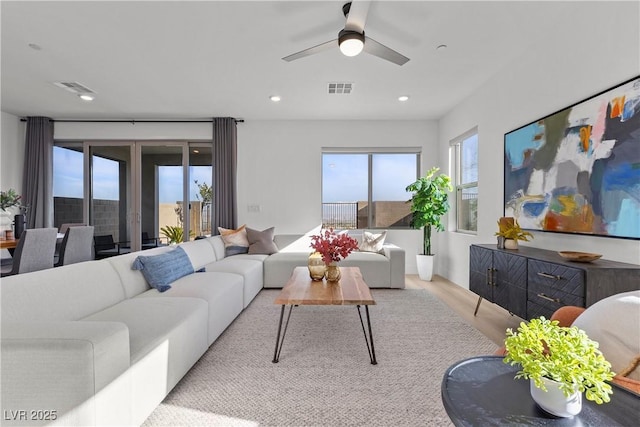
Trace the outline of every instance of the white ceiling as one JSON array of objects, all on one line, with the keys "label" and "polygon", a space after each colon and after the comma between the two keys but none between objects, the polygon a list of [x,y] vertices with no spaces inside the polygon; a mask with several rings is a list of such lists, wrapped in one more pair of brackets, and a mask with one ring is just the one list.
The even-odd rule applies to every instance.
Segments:
[{"label": "white ceiling", "polygon": [[[195,119],[224,116],[248,119],[438,119],[509,63],[527,53],[527,48],[539,43],[560,42],[566,31],[578,31],[559,22],[580,22],[580,13],[589,13],[591,2],[544,2],[374,1],[371,5],[365,29],[367,35],[411,58],[403,67],[364,53],[351,59],[334,50],[288,63],[280,58],[337,37],[345,22],[341,9],[343,1],[221,1],[169,2],[157,1],[123,2],[117,1],[33,2],[1,1],[1,110],[20,116],[44,115],[57,119]],[[92,103],[82,102],[77,96],[51,84],[55,81],[76,81],[98,93]],[[353,82],[354,88],[352,95],[327,95],[327,82]],[[268,100],[270,95],[279,94],[283,100],[277,104]],[[406,93],[411,99],[401,104],[397,98]],[[29,47],[30,42],[42,47],[39,51]],[[446,50],[435,50],[441,44],[449,45]]]}]

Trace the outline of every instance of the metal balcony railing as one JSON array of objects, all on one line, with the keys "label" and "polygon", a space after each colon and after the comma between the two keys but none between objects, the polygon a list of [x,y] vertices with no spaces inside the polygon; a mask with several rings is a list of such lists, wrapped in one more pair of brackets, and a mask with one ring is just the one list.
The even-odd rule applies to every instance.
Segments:
[{"label": "metal balcony railing", "polygon": [[358,204],[357,202],[348,202],[344,203],[323,203],[322,208],[322,216],[323,228],[346,229],[353,229],[357,228]]}]

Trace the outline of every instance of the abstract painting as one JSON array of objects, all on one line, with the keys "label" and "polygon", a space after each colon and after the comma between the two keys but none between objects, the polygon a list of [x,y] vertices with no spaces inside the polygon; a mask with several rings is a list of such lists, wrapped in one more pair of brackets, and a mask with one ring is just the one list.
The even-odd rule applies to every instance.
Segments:
[{"label": "abstract painting", "polygon": [[505,134],[504,215],[516,218],[523,229],[595,235],[623,238],[640,239],[640,76],[581,102]]}]

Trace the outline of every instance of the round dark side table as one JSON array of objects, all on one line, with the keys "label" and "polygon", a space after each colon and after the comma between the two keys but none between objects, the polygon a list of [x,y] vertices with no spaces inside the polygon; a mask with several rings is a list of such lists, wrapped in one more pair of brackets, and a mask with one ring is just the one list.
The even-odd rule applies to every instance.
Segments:
[{"label": "round dark side table", "polygon": [[602,427],[625,426],[640,426],[640,395],[612,384],[613,390],[610,402],[599,405],[583,398],[583,407],[581,413],[571,418],[560,418],[549,414],[538,407],[531,397],[529,389],[529,380],[514,379],[519,367],[503,363],[501,356],[482,356],[463,360],[448,368],[443,379],[441,389],[443,405],[455,426],[515,426],[519,425],[534,426],[593,426]]}]

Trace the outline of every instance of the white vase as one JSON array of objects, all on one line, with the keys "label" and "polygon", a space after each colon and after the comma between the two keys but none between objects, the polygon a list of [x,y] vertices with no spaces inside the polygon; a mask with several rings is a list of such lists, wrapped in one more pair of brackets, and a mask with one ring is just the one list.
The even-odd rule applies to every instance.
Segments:
[{"label": "white vase", "polygon": [[416,255],[417,268],[419,276],[421,280],[430,281],[432,280],[433,272],[433,266],[435,255]]},{"label": "white vase", "polygon": [[518,241],[514,239],[505,239],[504,244],[504,248],[506,249],[513,250],[517,250],[518,248]]},{"label": "white vase", "polygon": [[577,391],[568,397],[564,395],[563,391],[559,388],[559,383],[553,380],[543,377],[542,379],[547,389],[547,392],[535,386],[535,382],[530,379],[530,392],[533,399],[543,410],[553,415],[560,417],[571,417],[580,413],[582,406],[582,393]]}]

